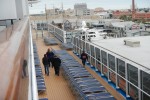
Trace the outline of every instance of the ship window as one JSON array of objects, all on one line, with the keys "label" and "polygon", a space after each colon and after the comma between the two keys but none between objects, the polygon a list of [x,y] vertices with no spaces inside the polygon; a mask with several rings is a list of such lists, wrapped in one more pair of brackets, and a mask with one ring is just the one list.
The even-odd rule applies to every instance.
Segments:
[{"label": "ship window", "polygon": [[[138,89],[136,87],[131,84],[129,84],[129,95],[135,100],[141,100],[139,99],[138,98]],[[144,98],[144,100],[145,100],[145,99]]]},{"label": "ship window", "polygon": [[120,75],[125,78],[125,62],[119,59],[117,59],[117,66],[119,75]]},{"label": "ship window", "polygon": [[142,97],[141,95],[142,99],[140,100],[150,100],[150,96],[149,96],[146,94],[142,92]]},{"label": "ship window", "polygon": [[92,45],[90,45],[91,53],[91,57],[92,55],[91,60],[91,64],[95,66],[95,55],[94,46]]},{"label": "ship window", "polygon": [[128,76],[128,80],[134,84],[134,85],[138,86],[138,69],[135,67],[129,64],[127,64],[127,66],[128,72],[127,70]]},{"label": "ship window", "polygon": [[[150,74],[147,73],[143,71],[141,71],[141,87],[146,93],[150,94],[150,85],[149,87],[150,83]],[[143,99],[144,100],[150,100],[150,99],[145,99],[147,98]],[[144,98],[144,97],[143,96],[143,98]]]},{"label": "ship window", "polygon": [[74,45],[76,45],[76,38],[74,36]]},{"label": "ship window", "polygon": [[96,58],[99,62],[100,60],[100,49],[99,48],[95,48],[96,54]]},{"label": "ship window", "polygon": [[96,67],[97,67],[99,71],[101,71],[101,67],[100,60],[101,60],[100,55],[100,49],[96,47],[95,49],[96,55],[96,60],[97,58],[96,63]]},{"label": "ship window", "polygon": [[81,40],[79,38],[79,44],[78,44],[81,49]]},{"label": "ship window", "polygon": [[108,55],[109,63],[109,67],[113,70],[115,71],[115,57],[109,54]]},{"label": "ship window", "polygon": [[85,48],[85,41],[83,41],[83,51]]},{"label": "ship window", "polygon": [[91,50],[91,56],[95,57],[94,46],[92,45],[90,46]]},{"label": "ship window", "polygon": [[107,74],[108,76],[108,70],[106,66],[107,66],[107,53],[105,51],[101,51],[102,57],[102,64],[103,62],[102,67],[102,71],[105,76],[108,77]]},{"label": "ship window", "polygon": [[90,54],[89,45],[90,44],[86,43],[86,50],[88,54]]},{"label": "ship window", "polygon": [[101,51],[102,57],[102,63],[107,66],[107,53],[105,51]]},{"label": "ship window", "polygon": [[79,47],[79,42],[78,44],[79,41],[77,37],[76,39],[77,47]]}]

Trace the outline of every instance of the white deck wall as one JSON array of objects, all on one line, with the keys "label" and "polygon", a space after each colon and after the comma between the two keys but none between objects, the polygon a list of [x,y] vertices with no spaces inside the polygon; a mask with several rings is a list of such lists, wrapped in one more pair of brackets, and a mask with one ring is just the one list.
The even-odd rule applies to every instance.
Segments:
[{"label": "white deck wall", "polygon": [[21,19],[26,15],[28,15],[27,11],[28,9],[27,10],[28,7],[27,0],[1,0],[0,3],[0,20],[13,19],[17,19],[21,18]]}]

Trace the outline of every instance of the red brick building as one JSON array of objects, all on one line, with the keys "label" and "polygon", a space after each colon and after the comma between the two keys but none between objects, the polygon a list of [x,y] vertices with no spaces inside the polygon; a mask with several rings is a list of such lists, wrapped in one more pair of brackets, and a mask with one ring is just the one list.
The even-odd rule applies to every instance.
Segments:
[{"label": "red brick building", "polygon": [[123,15],[128,15],[126,16],[132,15],[132,20],[140,20],[138,19],[150,20],[150,12],[145,13],[143,12],[136,12],[135,5],[135,4],[134,0],[132,0],[132,11],[121,11],[117,10],[119,11],[114,11],[113,14],[114,19],[115,18],[119,18]]},{"label": "red brick building", "polygon": [[113,17],[115,18],[119,18],[124,15],[130,16],[131,14],[132,16],[132,13],[128,11],[120,11],[118,10],[113,12]]},{"label": "red brick building", "polygon": [[137,18],[137,20],[141,19],[150,20],[150,12],[146,13],[144,13],[136,12],[135,7],[135,2],[136,1],[132,0],[132,20],[136,20]]},{"label": "red brick building", "polygon": [[133,20],[134,19],[141,19],[150,20],[150,12],[148,13],[141,13],[139,12],[132,15]]}]

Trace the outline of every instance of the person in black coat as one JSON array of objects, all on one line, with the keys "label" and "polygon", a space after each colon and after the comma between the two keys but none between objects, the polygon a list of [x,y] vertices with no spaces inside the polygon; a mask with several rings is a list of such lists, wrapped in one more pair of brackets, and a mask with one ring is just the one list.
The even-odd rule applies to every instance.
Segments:
[{"label": "person in black coat", "polygon": [[54,68],[55,72],[56,73],[54,74],[59,76],[59,72],[61,63],[61,61],[55,54],[54,57],[52,61]]},{"label": "person in black coat", "polygon": [[49,64],[48,66],[49,63],[48,58],[46,54],[45,53],[43,59],[42,57],[42,62],[44,66],[45,70],[45,73],[48,77],[49,75]]},{"label": "person in black coat", "polygon": [[52,61],[54,54],[49,48],[46,53],[46,54],[48,58],[49,66],[50,68],[50,62],[51,64],[53,69]]},{"label": "person in black coat", "polygon": [[85,67],[85,63],[88,58],[87,54],[86,54],[84,50],[82,54],[81,53],[81,58],[83,66]]}]

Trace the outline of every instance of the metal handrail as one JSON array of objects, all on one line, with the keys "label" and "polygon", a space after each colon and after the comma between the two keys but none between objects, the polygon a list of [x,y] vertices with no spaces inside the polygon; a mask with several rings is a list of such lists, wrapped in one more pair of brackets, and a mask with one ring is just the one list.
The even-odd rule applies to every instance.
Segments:
[{"label": "metal handrail", "polygon": [[28,100],[38,100],[38,96],[37,85],[36,76],[35,67],[34,60],[33,47],[32,34],[31,29],[31,25],[29,25],[29,39],[30,37],[29,42],[30,40],[29,44],[30,48],[29,46],[29,63],[30,61],[29,66],[29,87]]}]

